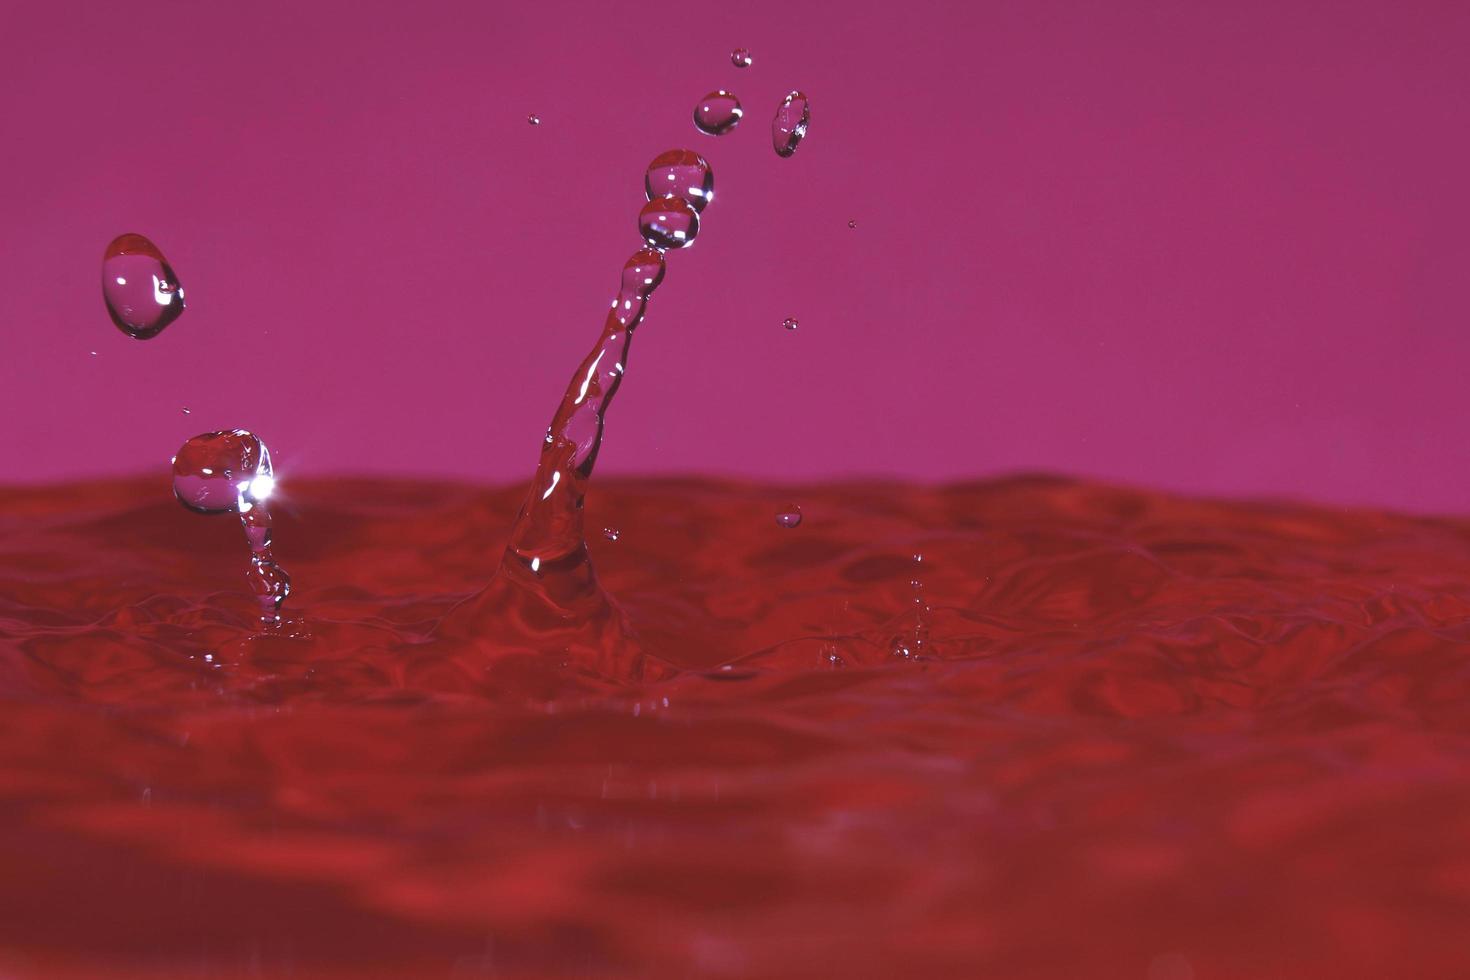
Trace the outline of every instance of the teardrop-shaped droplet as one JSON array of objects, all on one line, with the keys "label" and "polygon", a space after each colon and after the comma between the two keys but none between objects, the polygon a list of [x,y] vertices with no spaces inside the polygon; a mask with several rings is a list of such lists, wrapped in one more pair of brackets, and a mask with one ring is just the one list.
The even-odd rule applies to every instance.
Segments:
[{"label": "teardrop-shaped droplet", "polygon": [[724,90],[716,90],[708,94],[696,105],[693,116],[695,126],[703,133],[714,136],[722,135],[734,129],[744,114],[739,99],[733,94]]},{"label": "teardrop-shaped droplet", "polygon": [[799,326],[799,321],[793,317],[786,317],[783,321],[782,326],[789,331],[795,331]]},{"label": "teardrop-shaped droplet", "polygon": [[734,49],[731,53],[731,61],[734,66],[738,68],[742,68],[749,67],[753,61],[752,55],[748,49],[742,47]]},{"label": "teardrop-shaped droplet", "polygon": [[[666,269],[662,252],[654,248],[641,248],[625,262],[618,294],[613,301],[612,314],[619,324],[631,331],[641,323],[646,307],[646,301],[662,280]],[[549,431],[547,442],[553,441]]]},{"label": "teardrop-shaped droplet", "polygon": [[159,249],[145,237],[135,234],[124,234],[114,239],[105,249],[102,266],[102,286],[104,299],[109,315],[118,328],[134,339],[145,340],[154,337],[183,313],[185,308],[184,293],[176,275]]},{"label": "teardrop-shaped droplet", "polygon": [[173,487],[176,497],[186,508],[202,513],[226,513],[238,510],[242,493],[260,500],[268,497],[274,485],[273,474],[269,451],[260,439],[247,430],[236,429],[202,434],[189,439],[180,449],[173,461]]},{"label": "teardrop-shaped droplet", "polygon": [[652,161],[646,171],[645,178],[646,197],[651,200],[669,196],[683,197],[701,213],[713,198],[714,182],[711,168],[707,161],[699,154],[687,149],[675,149],[661,154]]},{"label": "teardrop-shaped droplet", "polygon": [[646,242],[658,249],[685,248],[693,244],[699,230],[699,212],[683,197],[674,196],[651,199],[639,213],[639,231]]},{"label": "teardrop-shaped droplet", "polygon": [[798,505],[791,504],[778,511],[775,518],[778,525],[788,529],[795,528],[801,524],[803,517],[801,509]]},{"label": "teardrop-shaped droplet", "polygon": [[776,153],[783,158],[792,156],[806,134],[810,118],[808,98],[800,91],[792,91],[778,108],[772,122],[772,143]]}]

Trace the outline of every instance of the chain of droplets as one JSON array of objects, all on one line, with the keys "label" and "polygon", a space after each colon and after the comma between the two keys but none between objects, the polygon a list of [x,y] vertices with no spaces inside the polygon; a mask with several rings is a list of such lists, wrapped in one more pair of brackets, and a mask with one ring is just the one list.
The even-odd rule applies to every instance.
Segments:
[{"label": "chain of droplets", "polygon": [[922,659],[930,653],[930,633],[929,618],[931,609],[925,596],[925,586],[920,575],[924,556],[917,552],[913,557],[914,566],[913,577],[910,581],[914,619],[914,623],[911,629],[893,639],[890,650],[893,656],[903,659]]},{"label": "chain of droplets", "polygon": [[280,608],[291,590],[290,576],[276,563],[272,548],[272,521],[268,502],[275,485],[269,450],[259,438],[247,430],[235,429],[198,435],[185,442],[172,461],[174,496],[189,510],[203,514],[237,513],[251,552],[247,580],[260,605],[262,623],[271,624],[280,622]]},{"label": "chain of droplets", "polygon": [[699,229],[699,214],[713,196],[713,175],[708,163],[697,152],[673,149],[654,159],[644,177],[648,202],[639,213],[639,231],[646,243],[624,263],[619,289],[597,342],[574,374],[546,432],[536,472],[527,496],[512,529],[507,554],[539,577],[564,564],[582,564],[586,551],[582,512],[586,488],[600,450],[607,411],[622,381],[634,330],[643,321],[649,299],[665,275],[665,250],[692,246]]}]

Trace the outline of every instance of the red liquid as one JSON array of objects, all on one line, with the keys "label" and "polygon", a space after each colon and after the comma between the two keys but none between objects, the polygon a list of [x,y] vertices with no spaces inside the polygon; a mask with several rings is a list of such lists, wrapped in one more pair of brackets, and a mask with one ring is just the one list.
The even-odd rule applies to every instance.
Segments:
[{"label": "red liquid", "polygon": [[[619,539],[589,538],[598,574],[657,681],[602,680],[552,651],[512,653],[433,631],[436,620],[495,573],[523,490],[367,480],[286,483],[272,500],[281,558],[297,577],[284,629],[253,633],[259,610],[240,582],[241,542],[234,520],[201,520],[172,501],[165,478],[0,492],[0,975],[22,977],[296,976],[793,976],[1450,978],[1470,973],[1464,930],[1470,908],[1470,523],[1309,508],[1210,503],[1043,479],[926,489],[893,484],[795,488],[680,480],[600,481],[586,503],[588,526],[619,528]],[[802,505],[802,526],[782,529],[772,516],[790,501]]]}]

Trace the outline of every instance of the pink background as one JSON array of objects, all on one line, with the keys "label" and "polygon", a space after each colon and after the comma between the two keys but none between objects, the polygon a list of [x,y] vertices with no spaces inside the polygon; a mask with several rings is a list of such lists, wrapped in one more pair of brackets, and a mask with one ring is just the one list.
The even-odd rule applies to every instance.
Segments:
[{"label": "pink background", "polygon": [[[635,235],[643,165],[669,146],[695,147],[714,163],[718,193],[696,247],[676,256],[638,339],[602,457],[603,472],[723,472],[792,479],[870,472],[933,479],[1041,468],[1213,493],[1289,495],[1463,512],[1470,494],[1466,433],[1470,243],[1470,7],[1462,3],[666,3],[15,3],[0,30],[3,357],[0,361],[0,480],[36,480],[162,467],[185,436],[237,424],[258,431],[276,454],[279,475],[356,470],[524,480],[563,384],[594,338]],[[131,342],[106,320],[97,283],[102,246],[123,230],[151,236],[178,269],[190,310],[156,341]],[[815,119],[806,145],[789,161],[771,153],[767,125],[778,98],[793,86],[810,93]],[[719,85],[735,89],[748,113],[736,132],[715,140],[691,128],[694,101]],[[754,51],[754,67],[736,71],[727,56],[739,44]]]}]

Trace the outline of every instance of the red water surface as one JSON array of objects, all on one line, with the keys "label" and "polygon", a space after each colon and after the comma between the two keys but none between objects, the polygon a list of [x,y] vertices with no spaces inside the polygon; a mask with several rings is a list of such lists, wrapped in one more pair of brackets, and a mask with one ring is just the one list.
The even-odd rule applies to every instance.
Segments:
[{"label": "red water surface", "polygon": [[[366,480],[288,482],[274,500],[277,553],[296,583],[281,629],[260,634],[237,519],[191,515],[172,500],[166,477],[0,490],[0,975],[11,977],[447,976],[1369,978],[1470,976],[1470,522],[1293,505],[1209,502],[1043,477],[927,487],[898,484],[775,486],[701,480],[600,481],[587,507],[594,560],[628,647],[612,667],[586,664],[573,649],[499,643],[489,592],[523,488]],[[800,528],[780,528],[773,515],[791,502],[803,508]]]}]

